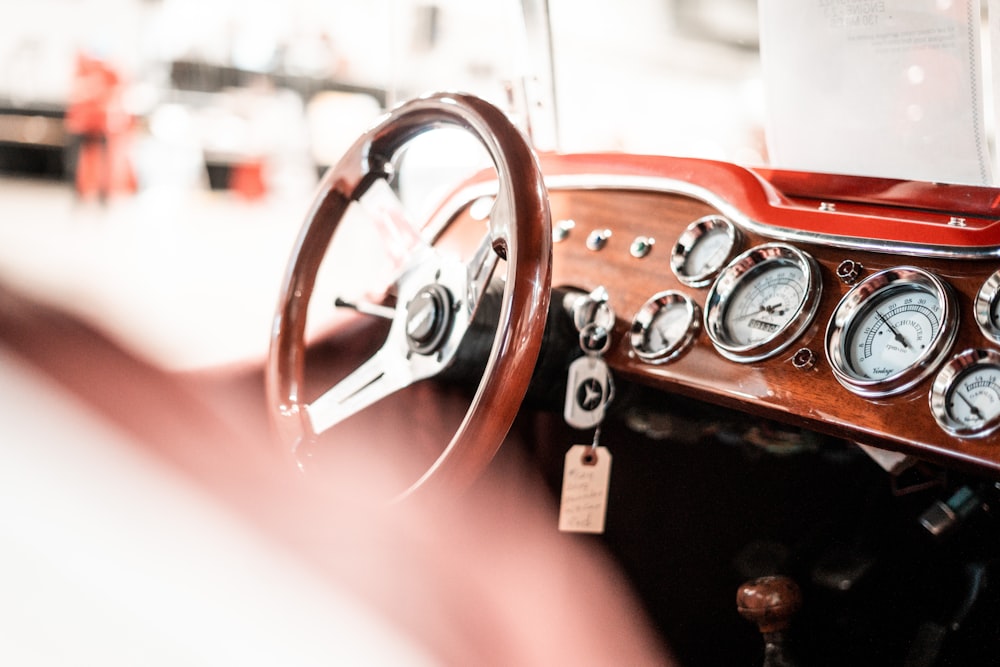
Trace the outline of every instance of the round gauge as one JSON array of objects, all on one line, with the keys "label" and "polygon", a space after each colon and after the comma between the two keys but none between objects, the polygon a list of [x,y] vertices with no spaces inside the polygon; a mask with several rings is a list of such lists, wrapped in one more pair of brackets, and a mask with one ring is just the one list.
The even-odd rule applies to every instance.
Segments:
[{"label": "round gauge", "polygon": [[1000,271],[997,271],[986,280],[980,289],[975,302],[975,314],[976,320],[983,334],[989,339],[994,342],[1000,343]]},{"label": "round gauge", "polygon": [[667,291],[655,295],[642,306],[633,319],[630,336],[631,346],[636,355],[645,361],[653,363],[665,363],[678,357],[692,341],[700,328],[700,309],[689,297],[677,291]]},{"label": "round gauge", "polygon": [[682,234],[674,246],[671,256],[671,268],[680,281],[689,286],[698,287],[708,285],[713,277],[726,263],[738,247],[741,241],[740,233],[733,223],[724,217],[712,215],[704,217],[691,223]]},{"label": "round gauge", "polygon": [[812,320],[819,302],[821,282],[817,263],[810,255],[790,246],[776,243],[752,248],[734,259],[720,273],[709,293],[705,316],[706,331],[718,351],[727,358],[741,362],[753,362],[772,356],[785,348],[806,329]]},{"label": "round gauge", "polygon": [[929,398],[932,413],[939,425],[950,434],[963,437],[982,437],[993,433],[1000,425],[1000,353],[992,350],[966,350],[949,361],[936,376]]},{"label": "round gauge", "polygon": [[875,397],[898,393],[909,389],[929,374],[948,352],[956,334],[957,309],[950,288],[936,276],[916,268],[900,267],[876,273],[852,288],[837,305],[828,326],[826,340],[827,353],[836,378],[847,388],[860,396]]}]

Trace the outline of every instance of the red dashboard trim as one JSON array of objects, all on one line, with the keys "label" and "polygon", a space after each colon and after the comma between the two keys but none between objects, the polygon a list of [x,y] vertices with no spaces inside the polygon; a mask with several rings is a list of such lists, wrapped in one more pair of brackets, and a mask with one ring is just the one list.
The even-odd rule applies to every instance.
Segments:
[{"label": "red dashboard trim", "polygon": [[[589,154],[569,155],[547,154],[542,156],[542,167],[547,176],[586,175],[645,177],[676,180],[696,185],[720,197],[754,221],[773,228],[846,239],[857,238],[916,246],[930,246],[957,249],[974,249],[985,254],[1000,254],[1000,192],[992,188],[748,168],[726,163],[702,159],[618,154]],[[833,203],[836,210],[820,210],[820,202]]]}]

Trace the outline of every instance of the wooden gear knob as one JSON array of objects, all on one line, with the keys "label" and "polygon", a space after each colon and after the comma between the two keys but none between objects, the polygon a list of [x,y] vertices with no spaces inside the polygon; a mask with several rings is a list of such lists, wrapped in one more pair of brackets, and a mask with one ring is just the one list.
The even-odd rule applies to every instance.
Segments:
[{"label": "wooden gear knob", "polygon": [[737,609],[742,617],[758,625],[761,632],[765,634],[783,631],[788,627],[791,619],[801,606],[802,601],[800,588],[791,578],[783,576],[767,576],[752,580],[739,587],[737,594]]}]

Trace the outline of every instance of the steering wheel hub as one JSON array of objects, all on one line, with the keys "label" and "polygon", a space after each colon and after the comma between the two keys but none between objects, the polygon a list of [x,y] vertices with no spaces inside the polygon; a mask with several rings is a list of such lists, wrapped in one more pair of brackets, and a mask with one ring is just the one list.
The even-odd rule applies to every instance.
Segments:
[{"label": "steering wheel hub", "polygon": [[407,306],[406,325],[406,338],[410,349],[419,354],[427,355],[437,352],[449,333],[453,319],[453,300],[448,288],[436,283],[424,286]]}]

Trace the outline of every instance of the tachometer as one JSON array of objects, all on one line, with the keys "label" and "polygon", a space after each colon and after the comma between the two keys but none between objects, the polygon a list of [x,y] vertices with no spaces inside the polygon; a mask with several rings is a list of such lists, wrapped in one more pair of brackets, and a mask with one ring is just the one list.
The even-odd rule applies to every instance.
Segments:
[{"label": "tachometer", "polygon": [[728,359],[741,362],[753,362],[772,356],[785,348],[809,326],[818,305],[821,288],[818,266],[811,256],[791,246],[775,243],[752,248],[736,258],[722,270],[709,292],[705,317],[706,332],[719,352]]},{"label": "tachometer", "polygon": [[911,267],[899,267],[876,273],[854,287],[840,302],[833,313],[827,330],[826,347],[831,366],[838,381],[851,391],[862,396],[871,397],[890,395],[907,390],[927,376],[948,352],[956,334],[957,307],[951,291],[945,283],[931,273]]},{"label": "tachometer", "polygon": [[931,411],[939,425],[948,433],[962,437],[983,437],[996,431],[1000,424],[1000,353],[993,350],[969,349],[951,359],[936,376],[929,398]]}]

